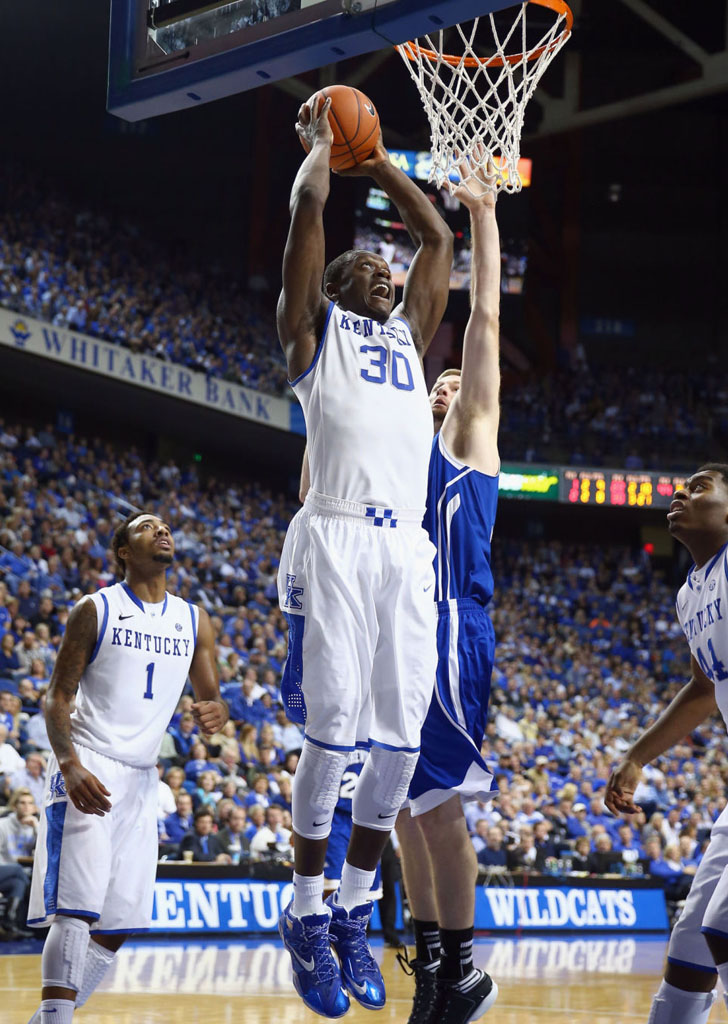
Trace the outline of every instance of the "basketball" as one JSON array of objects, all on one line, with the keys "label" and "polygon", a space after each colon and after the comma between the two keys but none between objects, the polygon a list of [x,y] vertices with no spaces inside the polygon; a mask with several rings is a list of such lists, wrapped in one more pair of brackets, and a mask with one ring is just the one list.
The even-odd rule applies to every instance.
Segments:
[{"label": "basketball", "polygon": [[[318,105],[330,97],[331,103],[329,118],[334,137],[331,149],[330,166],[332,170],[346,170],[368,158],[372,152],[379,138],[380,124],[377,111],[370,99],[362,92],[355,88],[342,85],[333,85],[320,90],[310,98],[314,103],[313,109],[318,111]],[[301,143],[308,152],[309,146],[301,136]]]}]

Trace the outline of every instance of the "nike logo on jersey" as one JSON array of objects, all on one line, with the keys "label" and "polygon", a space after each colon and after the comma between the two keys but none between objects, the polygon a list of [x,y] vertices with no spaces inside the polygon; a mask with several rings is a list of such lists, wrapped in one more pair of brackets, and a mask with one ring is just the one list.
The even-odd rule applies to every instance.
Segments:
[{"label": "nike logo on jersey", "polygon": [[379,813],[378,816],[379,819],[385,819],[390,818],[396,815],[397,813],[398,812],[393,812],[389,814],[383,814]]},{"label": "nike logo on jersey", "polygon": [[122,621],[132,617],[134,617],[134,613],[132,613],[128,615],[119,615],[119,620]]},{"label": "nike logo on jersey", "polygon": [[432,588],[434,584],[431,583],[431,584],[426,587],[423,588],[423,591],[426,593]]},{"label": "nike logo on jersey", "polygon": [[326,824],[330,820],[327,816],[327,818],[320,822],[315,822],[313,823],[313,827],[320,827]]}]

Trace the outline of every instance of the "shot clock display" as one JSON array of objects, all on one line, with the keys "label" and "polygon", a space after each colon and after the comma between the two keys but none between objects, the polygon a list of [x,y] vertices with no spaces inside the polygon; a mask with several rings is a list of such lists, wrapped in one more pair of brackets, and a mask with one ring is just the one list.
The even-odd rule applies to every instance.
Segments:
[{"label": "shot clock display", "polygon": [[684,484],[686,477],[655,472],[600,469],[581,469],[562,467],[559,494],[559,502],[580,505],[600,505],[608,507],[639,507],[669,508],[675,490]]}]

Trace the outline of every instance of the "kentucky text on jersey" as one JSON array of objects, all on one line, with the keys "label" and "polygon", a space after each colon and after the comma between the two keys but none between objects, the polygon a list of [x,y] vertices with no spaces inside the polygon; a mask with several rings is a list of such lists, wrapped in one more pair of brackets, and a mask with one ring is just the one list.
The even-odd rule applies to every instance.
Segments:
[{"label": "kentucky text on jersey", "polygon": [[703,610],[698,610],[694,616],[693,616],[684,623],[683,628],[688,642],[694,637],[698,636],[709,626],[714,625],[718,620],[723,620],[723,616],[721,610],[722,599],[716,598],[715,600],[708,602]]},{"label": "kentucky text on jersey", "polygon": [[395,341],[401,346],[411,346],[412,342],[403,328],[391,321],[385,324],[369,319],[358,319],[349,314],[342,312],[339,319],[340,329],[353,331],[353,333],[364,338],[374,336],[374,334],[384,335]]},{"label": "kentucky text on jersey", "polygon": [[112,627],[111,646],[121,646],[174,657],[188,657],[190,652],[190,640],[171,638],[120,627]]}]

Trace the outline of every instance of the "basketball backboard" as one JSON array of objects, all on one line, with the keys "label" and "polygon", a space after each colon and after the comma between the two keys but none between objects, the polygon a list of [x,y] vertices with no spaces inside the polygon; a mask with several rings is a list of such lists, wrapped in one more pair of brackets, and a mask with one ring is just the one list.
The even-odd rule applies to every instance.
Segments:
[{"label": "basketball backboard", "polygon": [[512,0],[295,0],[111,0],[108,110],[130,122],[200,104],[351,57],[388,47],[435,29],[444,28],[489,12],[515,6]]}]

